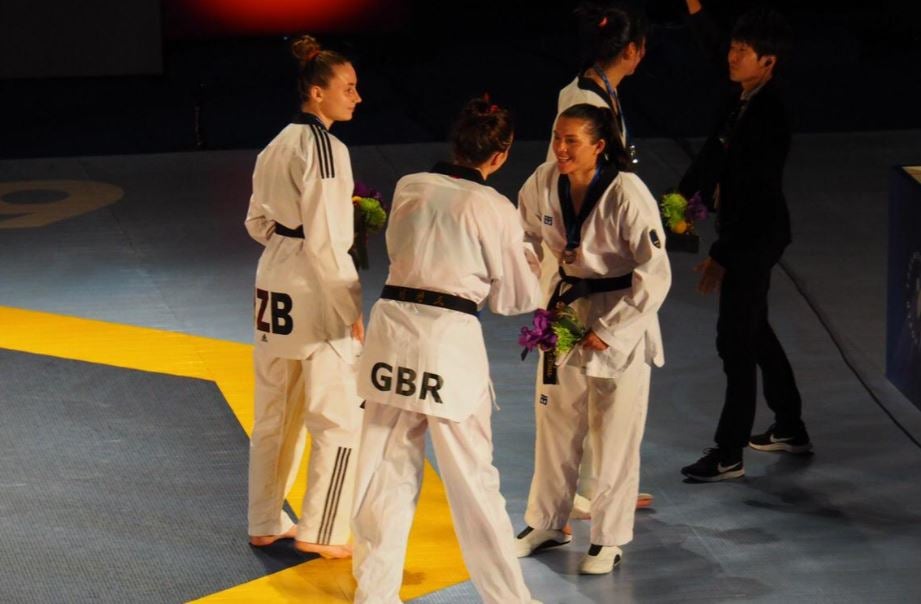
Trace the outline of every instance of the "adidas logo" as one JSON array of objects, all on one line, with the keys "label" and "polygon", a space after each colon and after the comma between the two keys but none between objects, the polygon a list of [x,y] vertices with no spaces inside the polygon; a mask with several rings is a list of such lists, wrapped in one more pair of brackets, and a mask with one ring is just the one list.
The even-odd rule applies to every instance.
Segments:
[{"label": "adidas logo", "polygon": [[268,342],[267,335],[263,334],[261,340],[263,342]]}]

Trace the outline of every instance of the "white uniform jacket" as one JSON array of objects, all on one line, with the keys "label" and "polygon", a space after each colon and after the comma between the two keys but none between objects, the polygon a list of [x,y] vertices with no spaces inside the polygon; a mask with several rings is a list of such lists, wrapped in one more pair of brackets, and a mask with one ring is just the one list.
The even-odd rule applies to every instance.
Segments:
[{"label": "white uniform jacket", "polygon": [[[315,116],[302,113],[276,136],[258,156],[253,177],[253,189],[245,224],[250,235],[265,246],[257,268],[254,310],[256,347],[263,347],[270,356],[297,359],[307,358],[323,341],[329,341],[343,358],[352,359],[350,327],[361,314],[361,291],[357,271],[348,252],[354,237],[353,205],[351,200],[354,188],[349,154],[345,145],[329,132]],[[281,235],[277,231],[284,228],[295,230],[303,226],[303,237]]]},{"label": "white uniform jacket", "polygon": [[[660,367],[665,361],[657,312],[665,298],[671,283],[670,265],[664,247],[664,234],[658,207],[651,193],[639,177],[632,173],[620,172],[609,184],[582,226],[580,247],[575,261],[563,267],[567,275],[582,278],[612,278],[633,272],[632,288],[591,294],[573,304],[583,324],[592,329],[609,347],[604,352],[580,348],[569,359],[568,364],[584,367],[587,375],[592,377],[615,378],[633,361],[634,352],[642,342],[646,362]],[[542,250],[542,243],[558,260],[567,243],[558,189],[559,174],[556,162],[548,162],[538,167],[520,190],[519,207],[527,240],[538,255]],[[552,281],[553,288],[560,279],[558,273]]]},{"label": "white uniform jacket", "polygon": [[[607,108],[616,114],[618,110],[614,107],[610,98],[606,91],[593,80],[580,75],[560,91],[558,99],[557,117],[565,110],[574,105],[584,103],[599,107]],[[618,130],[623,146],[627,148],[627,134],[622,121],[614,119],[619,126]],[[552,152],[552,144],[548,150],[547,161],[555,161],[555,156]],[[554,120],[554,129],[556,124],[556,120]]]},{"label": "white uniform jacket", "polygon": [[[485,183],[477,171],[440,162],[431,172],[406,175],[396,185],[386,237],[391,267],[386,284],[447,293],[473,301],[480,309],[487,303],[494,313],[506,315],[520,314],[538,308],[542,297],[537,279],[526,256],[524,236],[514,204]],[[397,300],[381,299],[373,306],[358,372],[358,392],[361,398],[459,422],[468,417],[491,389],[486,349],[478,317],[463,312]]]}]

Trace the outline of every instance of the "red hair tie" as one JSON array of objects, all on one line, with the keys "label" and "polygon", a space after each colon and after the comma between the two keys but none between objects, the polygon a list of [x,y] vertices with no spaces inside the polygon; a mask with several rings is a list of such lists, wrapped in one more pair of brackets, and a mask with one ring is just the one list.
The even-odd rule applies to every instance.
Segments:
[{"label": "red hair tie", "polygon": [[319,55],[321,51],[318,49],[316,49],[310,53],[305,57],[304,61],[305,63],[309,63],[311,61]]},{"label": "red hair tie", "polygon": [[608,21],[608,17],[604,16],[601,20],[598,25],[599,28],[603,28],[607,25]]},{"label": "red hair tie", "polygon": [[497,105],[493,104],[489,107],[488,113],[493,114],[498,112],[499,111],[499,107]]}]

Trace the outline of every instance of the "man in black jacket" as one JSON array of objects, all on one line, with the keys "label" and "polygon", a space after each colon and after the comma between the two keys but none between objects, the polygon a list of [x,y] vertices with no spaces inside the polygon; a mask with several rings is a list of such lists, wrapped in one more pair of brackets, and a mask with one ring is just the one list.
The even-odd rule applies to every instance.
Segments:
[{"label": "man in black jacket", "polygon": [[[704,294],[720,290],[717,345],[727,379],[725,401],[715,437],[716,446],[695,463],[681,469],[683,474],[693,480],[716,481],[744,476],[742,450],[747,445],[759,450],[805,453],[812,449],[801,415],[801,400],[789,362],[768,321],[768,294],[771,271],[791,240],[789,214],[782,189],[783,171],[791,140],[790,125],[774,76],[779,61],[786,57],[792,37],[788,23],[776,12],[761,9],[744,14],[733,29],[728,57],[730,79],[741,87],[741,93],[715,132],[711,135],[678,186],[686,198],[698,191],[717,210],[717,240],[711,245],[709,256],[694,269],[701,273],[698,291]],[[757,367],[761,368],[764,396],[776,420],[764,434],[752,436],[756,403]],[[715,40],[713,27],[697,0],[687,0],[693,25],[704,43]]]}]

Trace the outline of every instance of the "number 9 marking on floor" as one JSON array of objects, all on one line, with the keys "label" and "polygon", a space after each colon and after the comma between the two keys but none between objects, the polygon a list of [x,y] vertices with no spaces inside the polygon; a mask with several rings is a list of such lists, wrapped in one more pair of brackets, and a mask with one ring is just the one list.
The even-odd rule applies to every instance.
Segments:
[{"label": "number 9 marking on floor", "polygon": [[[77,180],[38,180],[24,181],[0,182],[0,229],[27,228],[40,227],[93,211],[116,202],[124,196],[124,192],[120,187],[104,182]],[[43,200],[50,196],[52,200]]]}]

